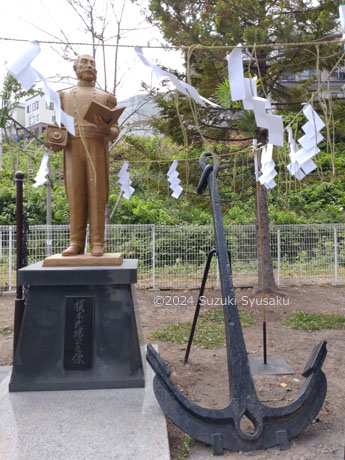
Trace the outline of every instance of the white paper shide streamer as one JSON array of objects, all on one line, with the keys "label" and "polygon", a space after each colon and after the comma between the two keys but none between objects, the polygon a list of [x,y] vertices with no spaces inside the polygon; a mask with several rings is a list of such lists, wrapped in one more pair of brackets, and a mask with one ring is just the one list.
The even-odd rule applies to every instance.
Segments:
[{"label": "white paper shide streamer", "polygon": [[310,104],[304,106],[303,112],[308,121],[301,127],[305,135],[298,139],[298,142],[302,148],[298,148],[298,147],[292,136],[291,128],[287,128],[289,136],[290,154],[291,163],[287,165],[290,174],[295,176],[299,180],[303,179],[309,173],[317,168],[315,163],[312,158],[321,151],[320,150],[317,145],[324,139],[320,132],[324,128],[325,124]]},{"label": "white paper shide streamer", "polygon": [[183,189],[179,184],[181,182],[179,178],[178,179],[179,174],[176,170],[176,169],[178,165],[178,161],[174,160],[168,171],[167,175],[169,183],[170,183],[170,188],[173,192],[171,196],[177,199],[180,195],[182,193]]},{"label": "white paper shide streamer", "polygon": [[262,174],[259,178],[260,184],[265,186],[267,190],[275,187],[276,183],[274,179],[276,177],[277,173],[275,169],[275,163],[272,158],[273,152],[273,144],[268,144],[262,148],[261,157],[261,170]]},{"label": "white paper shide streamer", "polygon": [[[345,5],[339,5],[339,11],[340,25],[343,36],[343,40],[345,40]],[[344,50],[345,48],[345,43],[344,45]]]},{"label": "white paper shide streamer", "polygon": [[49,170],[49,155],[44,153],[39,170],[36,176],[35,177],[35,182],[32,187],[37,187],[42,186],[46,184],[48,180]]},{"label": "white paper shide streamer", "polygon": [[60,128],[62,123],[71,134],[75,136],[74,118],[64,112],[61,108],[61,104],[59,94],[49,86],[46,80],[41,73],[38,72],[31,64],[33,60],[37,57],[40,52],[40,45],[38,41],[29,41],[26,47],[17,59],[11,63],[6,67],[9,73],[20,82],[24,89],[27,91],[31,88],[37,79],[41,79],[44,84],[46,102],[53,102],[55,107],[56,122]]},{"label": "white paper shide streamer", "polygon": [[290,152],[289,155],[291,162],[287,167],[291,175],[295,176],[298,180],[302,180],[305,176],[305,174],[300,167],[300,166],[297,161],[295,161],[296,154],[299,150],[298,146],[293,137],[292,131],[290,127],[287,127],[286,129],[288,133],[288,138],[289,148]]},{"label": "white paper shide streamer", "polygon": [[125,161],[120,170],[119,175],[118,173],[119,180],[120,186],[121,184],[121,189],[123,193],[123,197],[128,200],[129,200],[132,194],[133,194],[135,190],[132,186],[131,188],[132,181],[130,180],[130,176],[128,171],[128,167],[129,165],[127,161]]},{"label": "white paper shide streamer", "polygon": [[229,81],[232,101],[242,100],[244,109],[247,110],[253,110],[257,126],[268,130],[268,143],[278,146],[284,146],[284,130],[283,121],[281,116],[268,113],[267,110],[271,110],[271,105],[270,100],[257,96],[256,78],[244,78],[242,52],[241,45],[238,45],[227,57],[228,65]]},{"label": "white paper shide streamer", "polygon": [[213,107],[220,107],[219,105],[215,104],[202,96],[197,92],[196,88],[181,80],[180,80],[174,75],[169,72],[165,71],[158,66],[149,61],[144,55],[141,47],[137,46],[134,49],[143,64],[151,68],[158,80],[166,79],[170,80],[177,90],[186,96],[192,98],[197,103],[203,106],[207,104]]}]

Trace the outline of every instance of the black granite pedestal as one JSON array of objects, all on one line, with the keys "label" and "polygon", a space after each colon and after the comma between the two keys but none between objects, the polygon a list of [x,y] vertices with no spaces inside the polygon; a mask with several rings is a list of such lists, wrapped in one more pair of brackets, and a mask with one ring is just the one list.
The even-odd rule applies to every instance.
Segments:
[{"label": "black granite pedestal", "polygon": [[19,270],[18,283],[28,287],[26,306],[9,386],[9,391],[64,390],[108,388],[131,388],[144,386],[144,375],[137,321],[134,285],[137,279],[137,260],[126,259],[121,266],[107,267],[42,267],[42,261]]}]

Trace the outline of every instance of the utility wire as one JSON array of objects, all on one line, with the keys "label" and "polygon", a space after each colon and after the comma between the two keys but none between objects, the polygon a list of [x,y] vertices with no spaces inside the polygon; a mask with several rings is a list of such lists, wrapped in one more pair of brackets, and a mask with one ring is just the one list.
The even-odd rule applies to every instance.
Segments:
[{"label": "utility wire", "polygon": [[[344,44],[345,40],[339,38],[331,40],[302,42],[272,43],[255,44],[257,48],[265,47],[263,48],[289,47],[303,47],[315,45]],[[209,49],[230,50],[235,49],[238,45],[206,45],[196,44],[192,46],[193,50],[200,49],[208,50]],[[42,44],[65,45],[76,46],[95,46],[91,43],[81,42],[73,42],[46,40],[37,40]],[[156,49],[164,49],[189,50],[191,46],[156,45],[155,45],[140,45],[141,48]],[[103,43],[98,46],[111,47],[130,48],[134,48],[134,45],[126,44],[119,44]],[[0,41],[26,42],[30,40],[27,39],[23,39],[7,37],[0,37]],[[243,47],[254,47],[254,44],[244,44]]]}]

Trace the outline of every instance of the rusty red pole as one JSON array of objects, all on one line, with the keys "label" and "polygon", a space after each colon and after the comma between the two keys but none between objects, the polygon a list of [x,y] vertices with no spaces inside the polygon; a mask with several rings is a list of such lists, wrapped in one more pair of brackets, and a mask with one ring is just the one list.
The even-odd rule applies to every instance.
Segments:
[{"label": "rusty red pole", "polygon": [[17,281],[14,318],[14,326],[13,349],[13,355],[14,357],[17,345],[22,321],[24,310],[23,288],[18,283],[18,271],[23,265],[23,249],[22,245],[23,239],[23,189],[24,173],[19,171],[15,173],[16,191],[16,222],[17,226],[16,237],[16,259]]}]

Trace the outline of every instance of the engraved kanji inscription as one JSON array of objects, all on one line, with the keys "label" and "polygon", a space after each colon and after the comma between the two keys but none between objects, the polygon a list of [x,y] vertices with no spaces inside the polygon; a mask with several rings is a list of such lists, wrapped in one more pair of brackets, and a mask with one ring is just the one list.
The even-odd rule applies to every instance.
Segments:
[{"label": "engraved kanji inscription", "polygon": [[65,333],[64,368],[67,370],[86,370],[91,368],[92,364],[93,315],[93,297],[66,297],[66,310]]}]

